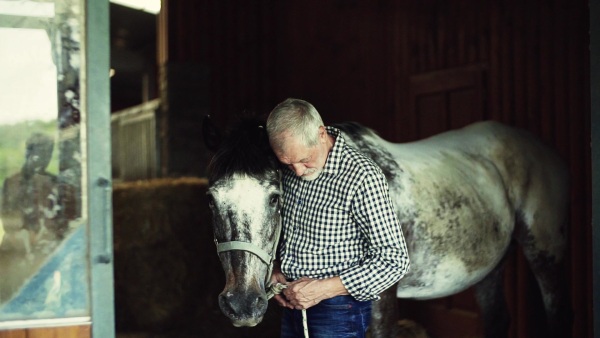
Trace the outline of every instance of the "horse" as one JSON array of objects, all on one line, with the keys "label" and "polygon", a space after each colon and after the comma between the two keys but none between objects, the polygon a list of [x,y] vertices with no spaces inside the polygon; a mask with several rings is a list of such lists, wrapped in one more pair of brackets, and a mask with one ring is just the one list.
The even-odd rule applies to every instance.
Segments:
[{"label": "horse", "polygon": [[[356,122],[345,122],[333,125],[341,131],[346,143],[362,152],[380,166],[388,182],[389,189],[406,242],[412,268],[397,284],[381,294],[381,299],[373,303],[372,321],[369,330],[372,337],[393,337],[395,324],[399,318],[398,298],[425,300],[449,296],[474,286],[476,300],[480,308],[486,337],[506,337],[510,326],[510,318],[503,292],[503,271],[505,258],[515,245],[520,245],[538,283],[544,305],[548,328],[541,336],[569,337],[571,317],[565,274],[565,260],[567,247],[569,179],[566,165],[554,151],[528,132],[493,121],[480,121],[462,128],[445,132],[422,140],[405,143],[392,143],[381,138],[375,131]],[[264,122],[259,119],[245,119],[224,135],[210,120],[204,119],[203,130],[205,145],[215,153],[207,167],[209,207],[212,211],[212,225],[219,255],[226,278],[224,290],[219,295],[219,307],[235,326],[253,326],[260,323],[268,305],[267,295],[272,265],[281,228],[280,210],[282,203],[281,170],[289,170],[280,165],[270,148]]]}]

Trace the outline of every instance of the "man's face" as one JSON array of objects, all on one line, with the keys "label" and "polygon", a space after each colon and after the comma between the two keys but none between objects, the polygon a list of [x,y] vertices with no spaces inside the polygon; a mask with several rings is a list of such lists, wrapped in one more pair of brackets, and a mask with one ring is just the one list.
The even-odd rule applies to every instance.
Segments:
[{"label": "man's face", "polygon": [[316,146],[308,148],[292,136],[283,136],[283,150],[274,151],[280,162],[284,164],[298,176],[303,180],[312,181],[319,177],[326,162],[329,150],[327,146],[327,133],[322,126],[319,130],[319,142]]}]

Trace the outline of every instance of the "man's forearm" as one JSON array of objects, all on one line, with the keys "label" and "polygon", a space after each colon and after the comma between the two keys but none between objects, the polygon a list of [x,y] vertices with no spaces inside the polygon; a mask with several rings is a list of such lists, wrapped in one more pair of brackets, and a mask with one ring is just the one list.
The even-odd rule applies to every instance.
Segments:
[{"label": "man's forearm", "polygon": [[322,286],[323,292],[326,297],[324,298],[330,298],[341,295],[348,295],[349,293],[345,286],[343,284],[339,276],[334,276],[336,277],[332,277],[320,280],[323,285]]}]

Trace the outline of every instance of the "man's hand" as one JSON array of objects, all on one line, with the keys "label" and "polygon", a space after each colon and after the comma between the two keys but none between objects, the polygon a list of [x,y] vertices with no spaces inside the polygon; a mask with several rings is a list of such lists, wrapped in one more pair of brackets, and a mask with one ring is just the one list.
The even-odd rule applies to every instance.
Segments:
[{"label": "man's hand", "polygon": [[[272,286],[273,285],[280,283],[286,285],[287,281],[285,277],[278,267],[279,266],[274,266],[270,281]],[[280,306],[286,307],[292,309],[294,308],[287,300],[282,294],[277,294],[273,296],[273,297]]]},{"label": "man's hand", "polygon": [[287,288],[282,292],[286,299],[286,307],[293,309],[307,309],[319,303],[320,301],[340,295],[348,295],[348,292],[342,283],[340,277],[333,277],[325,279],[315,279],[304,277],[293,282],[287,283]]}]

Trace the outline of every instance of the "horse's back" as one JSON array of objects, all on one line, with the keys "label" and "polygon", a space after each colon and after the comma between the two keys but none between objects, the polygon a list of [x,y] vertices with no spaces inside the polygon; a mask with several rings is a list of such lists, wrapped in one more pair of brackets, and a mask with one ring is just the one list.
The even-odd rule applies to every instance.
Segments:
[{"label": "horse's back", "polygon": [[[445,153],[463,154],[470,157],[475,161],[484,161],[495,167],[499,174],[507,191],[509,198],[515,209],[527,208],[527,199],[531,197],[539,197],[538,191],[544,191],[553,196],[563,196],[567,194],[568,174],[565,164],[555,151],[541,142],[531,133],[493,121],[484,121],[472,124],[460,129],[450,131],[419,141],[398,146],[410,149],[407,153],[414,154],[414,149],[422,149],[424,153]],[[402,161],[402,153],[399,158]]]}]

